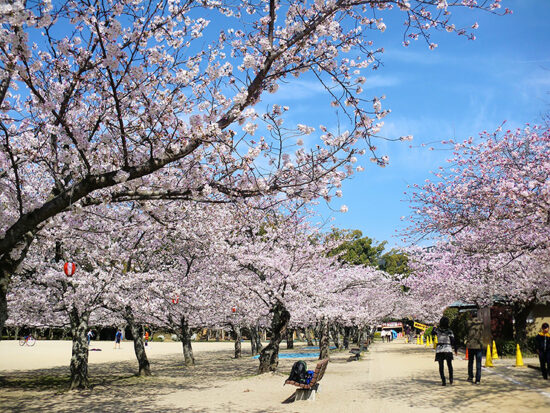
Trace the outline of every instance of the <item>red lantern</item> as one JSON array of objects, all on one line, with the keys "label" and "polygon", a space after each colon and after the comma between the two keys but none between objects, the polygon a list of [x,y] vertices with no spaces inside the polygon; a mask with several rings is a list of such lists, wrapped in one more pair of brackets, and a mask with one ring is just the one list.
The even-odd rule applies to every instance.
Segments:
[{"label": "red lantern", "polygon": [[72,262],[66,262],[64,265],[64,272],[66,275],[66,276],[70,277],[73,275],[74,275],[76,268],[76,264]]},{"label": "red lantern", "polygon": [[233,312],[231,313],[236,313],[236,307],[232,307],[231,311]]},{"label": "red lantern", "polygon": [[179,302],[179,295],[176,295],[176,298],[173,298],[172,301],[173,304],[178,304]]}]

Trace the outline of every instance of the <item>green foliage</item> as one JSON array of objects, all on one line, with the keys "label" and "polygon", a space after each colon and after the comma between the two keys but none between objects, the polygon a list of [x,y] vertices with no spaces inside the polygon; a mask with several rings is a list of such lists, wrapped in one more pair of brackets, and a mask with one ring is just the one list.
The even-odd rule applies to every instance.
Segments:
[{"label": "green foliage", "polygon": [[448,308],[444,310],[443,315],[449,318],[450,323],[450,327],[454,334],[456,342],[459,344],[464,344],[467,335],[468,329],[467,325],[468,317],[468,313],[460,313],[457,308]]},{"label": "green foliage", "polygon": [[516,351],[516,344],[515,340],[496,339],[495,342],[499,356],[511,356],[515,355]]},{"label": "green foliage", "polygon": [[432,332],[434,327],[432,326],[428,327],[425,331],[425,335],[424,333],[425,336],[432,335]]},{"label": "green foliage", "polygon": [[393,249],[388,252],[382,255],[381,258],[379,268],[384,271],[392,275],[401,275],[405,277],[409,275],[411,271],[408,265],[408,256],[396,249]]},{"label": "green foliage", "polygon": [[336,248],[329,252],[328,256],[338,256],[339,261],[354,265],[359,265],[377,267],[386,243],[385,241],[379,244],[375,244],[371,238],[362,236],[362,232],[358,230],[342,230],[334,229],[330,237],[337,240],[342,239],[345,241]]}]

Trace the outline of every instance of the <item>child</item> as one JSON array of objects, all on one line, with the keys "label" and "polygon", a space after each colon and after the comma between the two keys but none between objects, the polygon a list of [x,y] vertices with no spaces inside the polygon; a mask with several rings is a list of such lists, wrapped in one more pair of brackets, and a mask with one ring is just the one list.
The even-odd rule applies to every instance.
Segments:
[{"label": "child", "polygon": [[116,349],[118,344],[118,348],[120,349],[120,345],[122,338],[122,333],[120,329],[118,329],[115,335],[115,346],[114,348]]}]

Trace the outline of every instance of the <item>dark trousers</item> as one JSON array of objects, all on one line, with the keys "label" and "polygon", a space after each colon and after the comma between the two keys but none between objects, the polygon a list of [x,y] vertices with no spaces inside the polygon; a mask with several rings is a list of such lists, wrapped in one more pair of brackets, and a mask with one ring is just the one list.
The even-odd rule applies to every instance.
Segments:
[{"label": "dark trousers", "polygon": [[483,350],[481,349],[468,349],[468,380],[472,381],[474,376],[473,372],[474,359],[476,364],[476,369],[475,382],[480,382]]},{"label": "dark trousers", "polygon": [[548,372],[550,368],[550,351],[545,351],[547,352],[542,352],[539,354],[539,358],[542,375],[544,379],[548,379]]},{"label": "dark trousers", "polygon": [[[444,372],[444,362],[445,360],[438,360],[439,366],[439,371],[442,382],[442,383],[446,383],[446,380]],[[453,381],[453,372],[452,359],[448,358],[446,360],[448,369],[449,373],[449,382],[452,383]]]}]

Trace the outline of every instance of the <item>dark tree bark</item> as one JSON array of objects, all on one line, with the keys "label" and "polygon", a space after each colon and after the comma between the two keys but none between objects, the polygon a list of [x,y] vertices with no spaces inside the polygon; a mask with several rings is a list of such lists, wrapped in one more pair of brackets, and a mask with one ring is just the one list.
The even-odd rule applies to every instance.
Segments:
[{"label": "dark tree bark", "polygon": [[276,371],[278,364],[278,360],[279,346],[284,337],[290,318],[290,314],[281,303],[277,303],[272,309],[273,315],[271,325],[271,335],[269,344],[261,350],[259,359],[260,363],[258,373],[260,374],[272,371]]},{"label": "dark tree bark", "polygon": [[287,345],[287,349],[293,349],[294,347],[294,339],[293,341],[294,333],[295,329],[287,329],[286,337]]},{"label": "dark tree bark", "polygon": [[88,347],[86,334],[88,329],[88,322],[89,314],[85,313],[79,314],[77,309],[73,307],[70,312],[69,316],[70,318],[72,338],[72,355],[70,364],[71,378],[70,389],[85,389],[89,387],[88,370]]},{"label": "dark tree bark", "polygon": [[151,376],[150,365],[145,350],[143,339],[144,330],[142,324],[136,324],[131,307],[127,306],[125,310],[125,319],[130,327],[133,338],[135,354],[137,359],[139,368],[138,375],[143,376]]},{"label": "dark tree bark", "polygon": [[516,343],[520,344],[520,348],[525,348],[527,341],[527,318],[530,312],[531,312],[532,304],[531,302],[521,302],[519,303],[514,303],[513,307],[514,323],[514,336]]},{"label": "dark tree bark", "polygon": [[320,321],[319,330],[319,343],[320,351],[319,360],[323,359],[328,358],[329,354],[329,326],[327,321],[324,316]]},{"label": "dark tree bark", "polygon": [[232,325],[232,333],[234,341],[234,358],[236,359],[241,358],[242,353],[241,350],[242,350],[241,346],[242,334],[241,327],[236,325]]},{"label": "dark tree bark", "polygon": [[314,334],[313,333],[311,328],[306,328],[305,330],[305,334],[307,342],[307,346],[311,346],[310,347],[314,346],[314,343],[312,338]]},{"label": "dark tree bark", "polygon": [[343,332],[343,345],[345,349],[349,349],[349,341],[351,333],[351,327],[344,327]]},{"label": "dark tree bark", "polygon": [[180,322],[180,330],[179,337],[182,343],[183,348],[184,362],[185,366],[195,366],[195,360],[193,355],[191,339],[192,333],[190,329],[186,318],[183,315]]},{"label": "dark tree bark", "polygon": [[337,349],[341,350],[342,348],[342,344],[340,340],[340,335],[339,326],[335,325],[334,324],[330,330],[332,334],[333,340],[334,343],[337,348]]},{"label": "dark tree bark", "polygon": [[259,354],[262,349],[262,346],[260,333],[257,327],[256,326],[252,326],[248,329],[250,330],[252,355],[256,355]]}]

